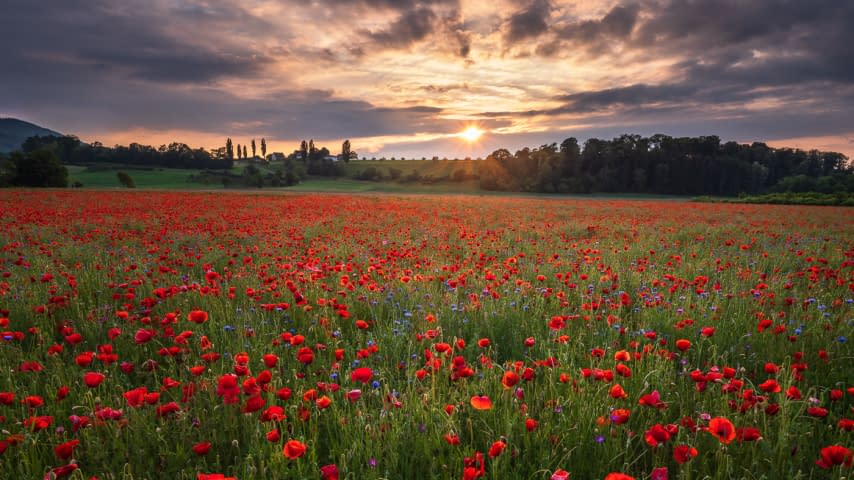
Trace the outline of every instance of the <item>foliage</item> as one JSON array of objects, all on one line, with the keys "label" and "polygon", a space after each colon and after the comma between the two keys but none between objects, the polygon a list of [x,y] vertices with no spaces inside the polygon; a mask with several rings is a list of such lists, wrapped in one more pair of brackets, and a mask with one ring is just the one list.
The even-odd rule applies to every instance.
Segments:
[{"label": "foliage", "polygon": [[228,155],[227,146],[211,153],[202,148],[194,149],[185,144],[176,142],[156,148],[135,143],[125,146],[106,147],[97,142],[90,144],[83,143],[75,136],[37,136],[26,139],[21,150],[26,153],[41,149],[51,150],[63,164],[119,164],[133,166],[161,166],[173,168],[228,169],[233,166],[233,158]]},{"label": "foliage", "polygon": [[854,206],[854,193],[837,192],[837,193],[802,192],[798,193],[788,192],[783,193],[773,193],[761,195],[741,195],[735,198],[715,198],[706,196],[697,198],[693,201],[712,203],[716,202],[723,203],[772,204],[805,205],[819,205]]},{"label": "foliage", "polygon": [[122,185],[127,188],[135,188],[135,184],[133,180],[129,174],[123,171],[117,171],[117,178]]},{"label": "foliage", "polygon": [[36,150],[25,153],[18,151],[12,152],[6,160],[0,160],[0,186],[47,187],[68,187],[68,171],[59,161],[54,153],[49,150]]},{"label": "foliage", "polygon": [[833,152],[807,151],[785,148],[772,148],[762,143],[744,145],[733,142],[722,143],[717,136],[675,138],[659,134],[648,137],[626,134],[609,141],[593,138],[586,141],[582,150],[575,138],[569,138],[559,146],[552,144],[533,149],[525,148],[512,154],[506,149],[495,150],[485,161],[480,171],[481,187],[488,190],[575,193],[600,192],[624,192],[693,195],[735,195],[742,192],[754,194],[769,191],[817,191],[825,193],[854,191],[854,170],[844,155]]}]

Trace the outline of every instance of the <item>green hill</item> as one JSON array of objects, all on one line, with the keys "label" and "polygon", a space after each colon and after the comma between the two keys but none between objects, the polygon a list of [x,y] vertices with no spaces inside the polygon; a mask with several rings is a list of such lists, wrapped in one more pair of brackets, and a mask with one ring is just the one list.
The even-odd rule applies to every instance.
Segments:
[{"label": "green hill", "polygon": [[6,153],[18,149],[27,138],[37,135],[44,136],[61,136],[62,134],[39,126],[28,122],[12,118],[0,118],[0,153]]}]

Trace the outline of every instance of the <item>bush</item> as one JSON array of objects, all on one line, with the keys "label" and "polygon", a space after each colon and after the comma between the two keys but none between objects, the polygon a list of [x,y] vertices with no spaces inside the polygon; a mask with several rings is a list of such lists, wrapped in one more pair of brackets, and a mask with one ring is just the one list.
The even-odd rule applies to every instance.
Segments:
[{"label": "bush", "polygon": [[27,153],[13,152],[0,170],[0,185],[31,187],[68,187],[68,171],[59,161],[55,154],[48,150],[37,150]]}]

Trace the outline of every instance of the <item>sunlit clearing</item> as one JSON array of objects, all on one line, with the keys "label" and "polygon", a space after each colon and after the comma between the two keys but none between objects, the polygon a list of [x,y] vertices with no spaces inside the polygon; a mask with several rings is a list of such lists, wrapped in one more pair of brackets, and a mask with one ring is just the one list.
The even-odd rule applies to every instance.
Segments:
[{"label": "sunlit clearing", "polygon": [[459,137],[469,143],[477,141],[481,137],[484,132],[480,129],[474,126],[470,126],[463,131],[459,133]]}]

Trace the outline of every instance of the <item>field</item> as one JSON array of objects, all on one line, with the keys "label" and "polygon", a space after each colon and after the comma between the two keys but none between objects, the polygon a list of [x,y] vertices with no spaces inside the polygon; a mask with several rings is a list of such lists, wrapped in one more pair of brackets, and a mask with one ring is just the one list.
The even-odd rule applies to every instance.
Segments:
[{"label": "field", "polygon": [[[69,185],[79,181],[87,188],[93,187],[98,188],[123,188],[116,175],[118,171],[124,171],[131,176],[137,188],[174,189],[205,189],[211,187],[198,183],[192,183],[187,181],[191,175],[198,174],[198,170],[185,169],[157,168],[142,169],[130,167],[115,166],[114,168],[102,167],[93,169],[82,166],[70,165],[66,167],[69,171]],[[214,188],[222,188],[222,185],[213,185]]]},{"label": "field", "polygon": [[851,208],[714,204],[639,200],[448,196],[199,193],[11,190],[0,198],[0,478],[147,479],[566,479],[838,479],[851,477],[854,419],[854,218]]}]

